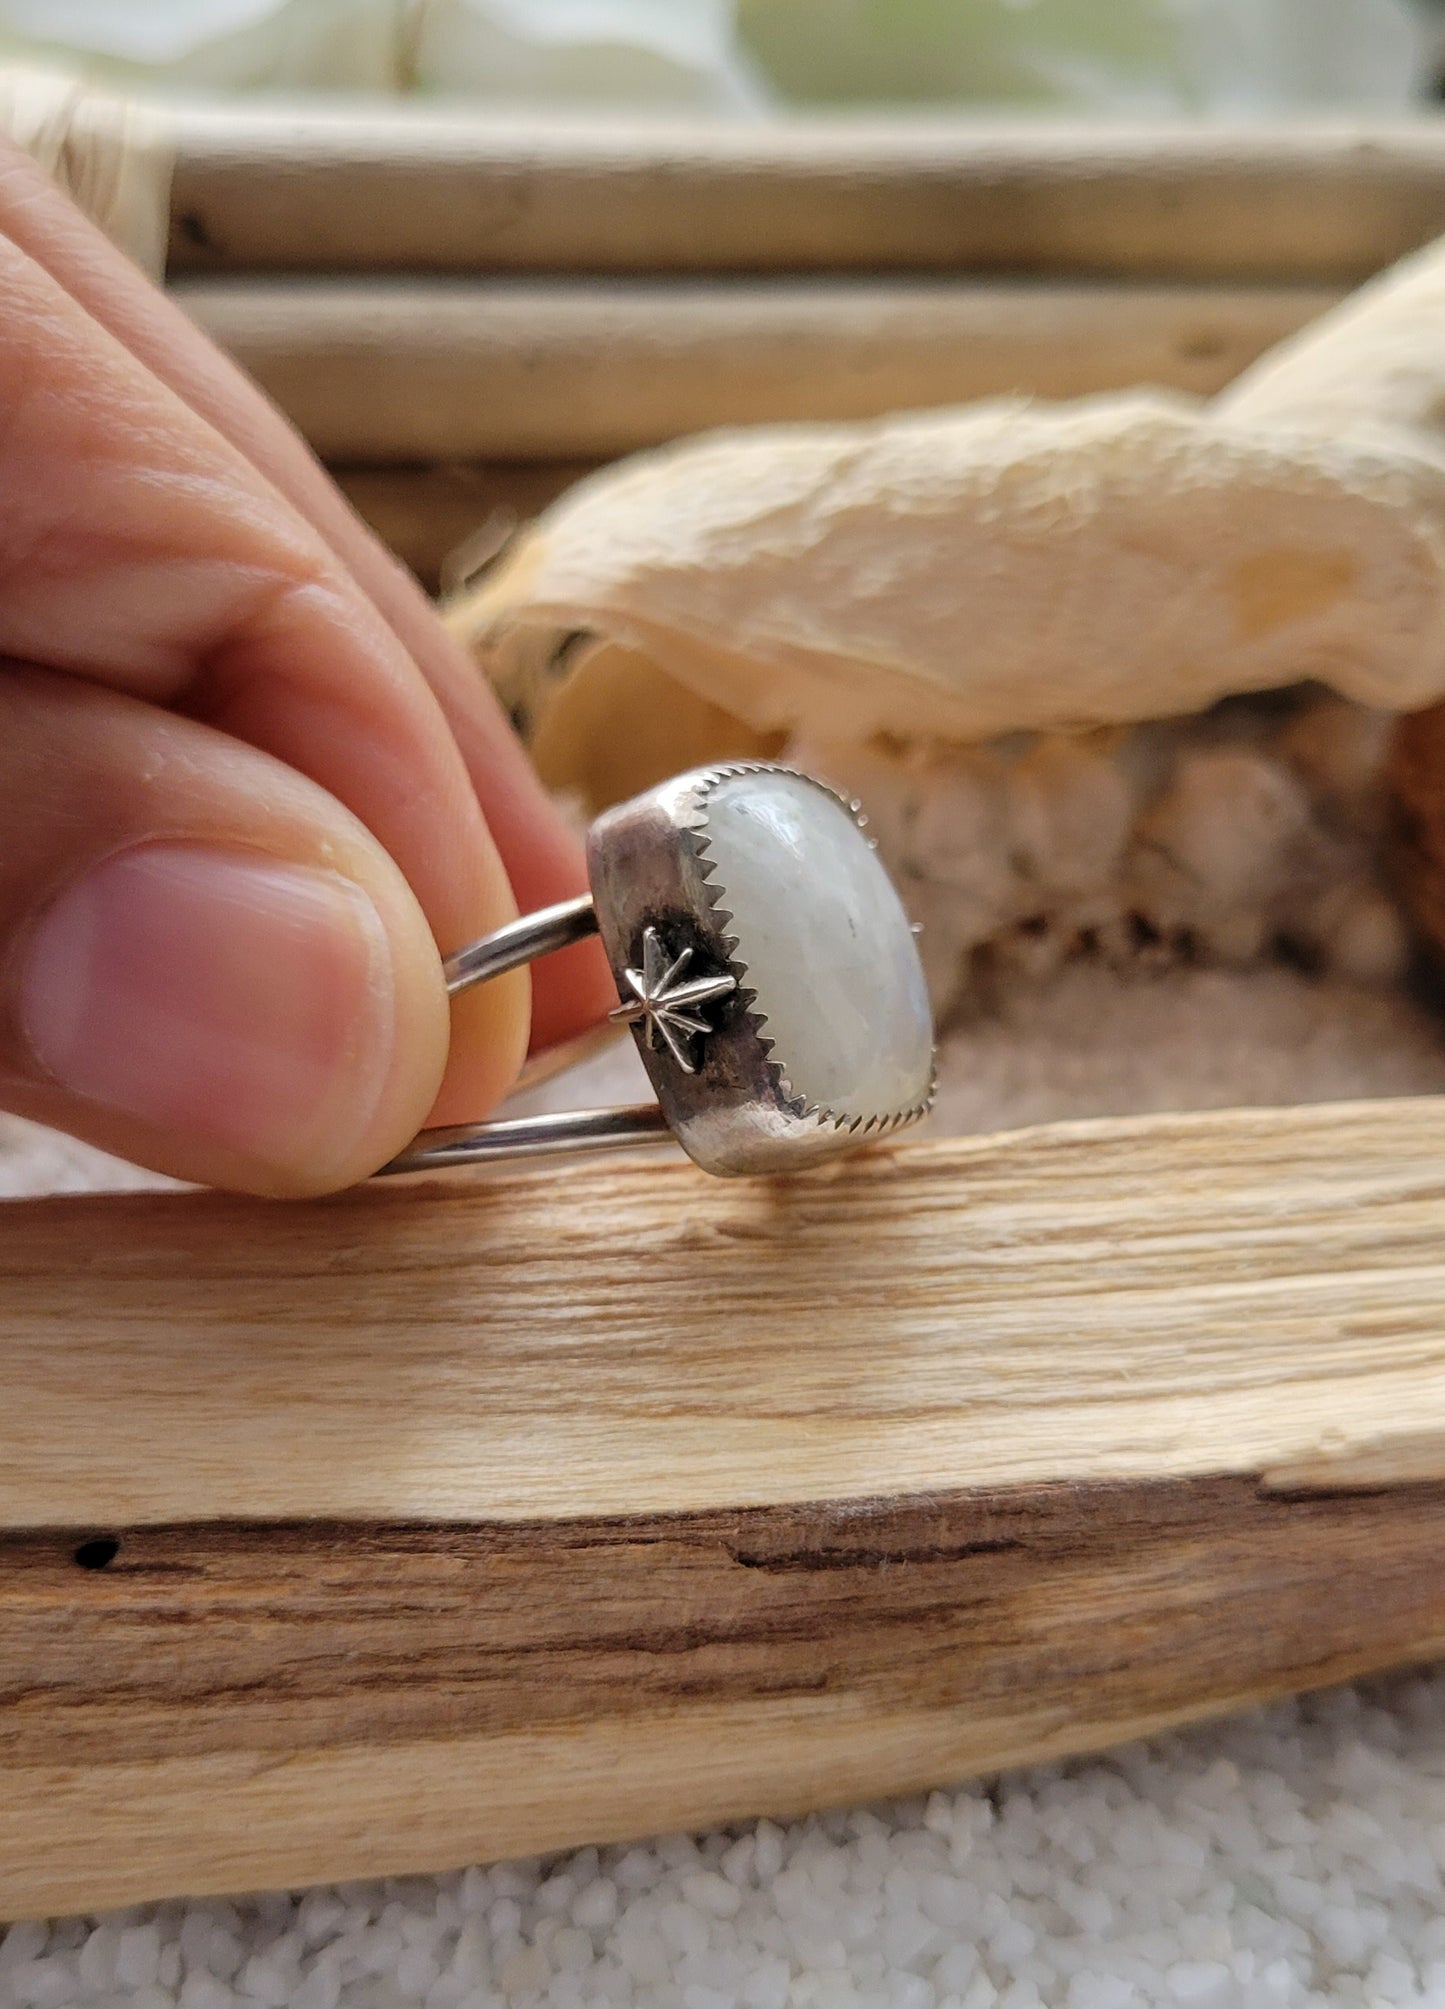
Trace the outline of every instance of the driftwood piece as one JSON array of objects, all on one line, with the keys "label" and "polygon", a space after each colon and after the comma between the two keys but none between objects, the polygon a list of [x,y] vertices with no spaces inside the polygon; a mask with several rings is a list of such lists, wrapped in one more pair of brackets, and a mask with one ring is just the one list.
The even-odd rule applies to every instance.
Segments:
[{"label": "driftwood piece", "polygon": [[266,390],[323,456],[338,460],[603,458],[711,426],[796,418],[847,419],[1016,392],[1061,398],[1141,383],[1212,395],[1267,349],[1335,302],[1336,293],[1311,286],[1208,287],[869,279],[714,281],[181,280],[174,289],[181,304]]},{"label": "driftwood piece", "polygon": [[648,271],[974,270],[1209,280],[1295,279],[1349,285],[1445,229],[1445,128],[1438,119],[1224,126],[816,120],[753,126],[627,122],[546,124],[401,107],[331,113],[227,106],[184,108],[177,116],[170,256],[171,270]]},{"label": "driftwood piece", "polygon": [[1435,1654],[1445,1645],[1445,1102],[1406,1101],[1066,1125],[1002,1138],[886,1146],[789,1182],[716,1182],[667,1159],[352,1194],[305,1206],[179,1194],[10,1203],[0,1215],[0,1915],[65,1910],[156,1895],[409,1870],[875,1795],[1097,1745],[1264,1697]]}]

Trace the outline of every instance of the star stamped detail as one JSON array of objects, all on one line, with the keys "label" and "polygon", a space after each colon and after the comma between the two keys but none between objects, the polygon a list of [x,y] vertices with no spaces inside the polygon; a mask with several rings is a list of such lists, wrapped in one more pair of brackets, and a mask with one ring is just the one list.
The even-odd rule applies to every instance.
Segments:
[{"label": "star stamped detail", "polygon": [[736,990],[738,981],[732,974],[685,979],[685,972],[693,957],[689,946],[672,958],[655,927],[647,926],[643,936],[643,969],[627,968],[624,979],[634,995],[614,1009],[609,1017],[633,1025],[645,1025],[648,1046],[655,1051],[665,1046],[684,1073],[697,1072],[690,1048],[692,1038],[709,1034],[714,1028],[697,1013],[696,1007]]}]

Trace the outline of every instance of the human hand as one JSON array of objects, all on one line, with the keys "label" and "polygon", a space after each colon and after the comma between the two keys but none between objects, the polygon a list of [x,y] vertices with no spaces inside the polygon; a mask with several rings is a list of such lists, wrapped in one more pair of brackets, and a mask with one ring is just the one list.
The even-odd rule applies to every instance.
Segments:
[{"label": "human hand", "polygon": [[[401,568],[369,536],[274,409],[66,201],[23,154],[0,150],[0,1105],[182,1178],[273,1195],[324,1191],[366,1176],[425,1123],[475,1119],[505,1093],[527,1048],[529,981],[524,970],[447,1004],[439,956],[534,906],[583,890],[581,855],[527,765],[489,690]],[[591,1022],[613,1000],[600,952],[591,942],[550,960],[538,972],[532,1043],[545,1046]]]}]

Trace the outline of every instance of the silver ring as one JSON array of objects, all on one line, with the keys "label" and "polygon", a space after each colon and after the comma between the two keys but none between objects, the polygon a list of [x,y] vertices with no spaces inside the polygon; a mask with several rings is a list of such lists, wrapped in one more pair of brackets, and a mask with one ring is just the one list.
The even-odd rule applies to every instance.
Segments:
[{"label": "silver ring", "polygon": [[737,763],[687,772],[603,813],[586,840],[590,894],[529,915],[457,952],[444,966],[453,994],[597,932],[610,960],[621,1001],[611,1016],[631,1026],[658,1103],[426,1130],[382,1172],[414,1172],[520,1155],[648,1143],[671,1134],[704,1170],[724,1175],[778,1172],[878,1137],[920,1119],[931,1105],[934,1076],[933,1025],[913,930],[854,805],[810,777],[767,763]]}]

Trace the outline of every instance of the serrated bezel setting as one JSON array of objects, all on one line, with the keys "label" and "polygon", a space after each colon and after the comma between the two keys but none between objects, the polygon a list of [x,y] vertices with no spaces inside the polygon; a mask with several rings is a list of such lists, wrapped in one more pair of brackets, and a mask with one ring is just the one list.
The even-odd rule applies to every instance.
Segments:
[{"label": "serrated bezel setting", "polygon": [[[788,1055],[777,1052],[748,970],[709,835],[708,799],[721,783],[745,776],[781,776],[819,790],[849,816],[866,844],[860,810],[811,777],[769,762],[719,764],[679,776],[601,815],[588,834],[588,864],[599,929],[645,1065],[669,1124],[688,1154],[708,1171],[725,1175],[781,1171],[896,1131],[926,1115],[932,1100],[932,1074],[923,1093],[906,1106],[861,1114],[812,1101],[796,1090],[788,1074]],[[681,1066],[674,1046],[647,1035],[651,1029],[637,1008],[638,979],[650,930],[654,968],[685,955],[688,979],[718,979],[701,1011],[706,1029],[689,1033]]]}]

